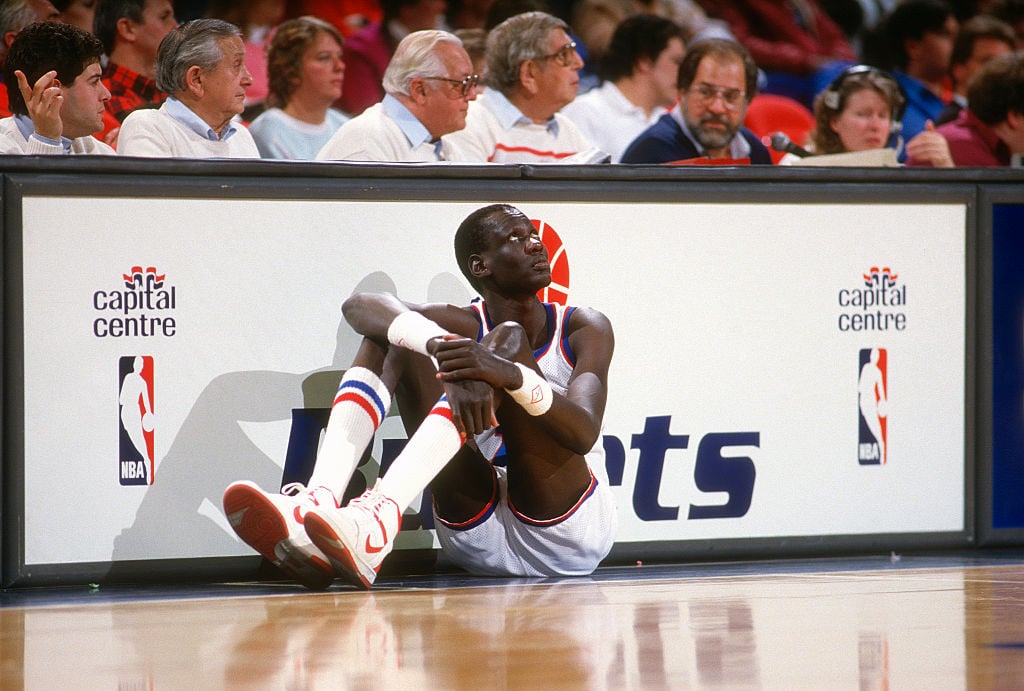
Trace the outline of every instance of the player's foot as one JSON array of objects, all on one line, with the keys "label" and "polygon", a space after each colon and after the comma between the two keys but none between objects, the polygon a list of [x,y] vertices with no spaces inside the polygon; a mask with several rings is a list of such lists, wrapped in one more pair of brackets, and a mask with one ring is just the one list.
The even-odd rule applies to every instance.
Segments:
[{"label": "player's foot", "polygon": [[391,551],[402,521],[401,510],[395,502],[381,493],[375,486],[350,502],[346,507],[334,509],[321,507],[310,511],[306,516],[305,529],[312,541],[328,558],[338,574],[345,577],[358,586],[367,589],[371,588],[384,559]]},{"label": "player's foot", "polygon": [[299,483],[291,483],[285,486],[280,494],[265,492],[253,483],[244,481],[229,485],[223,496],[223,507],[231,525],[239,537],[290,577],[311,589],[318,590],[328,587],[335,576],[327,558],[310,540],[302,524],[310,510],[320,507],[337,508],[337,502],[332,492],[323,486],[310,490]]}]

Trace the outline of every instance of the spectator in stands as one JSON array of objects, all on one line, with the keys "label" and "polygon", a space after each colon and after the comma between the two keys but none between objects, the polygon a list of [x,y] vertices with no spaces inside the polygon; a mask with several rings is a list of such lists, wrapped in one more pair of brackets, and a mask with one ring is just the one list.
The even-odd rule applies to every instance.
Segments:
[{"label": "spectator in stands", "polygon": [[382,16],[381,4],[376,0],[300,0],[296,3],[298,15],[315,16],[324,20],[335,26],[341,34],[346,39],[356,32],[370,24],[381,20]]},{"label": "spectator in stands", "polygon": [[676,84],[679,68],[685,53],[681,28],[673,21],[650,14],[639,14],[626,19],[616,29],[609,47],[598,67],[598,74],[604,80],[601,86],[579,96],[560,111],[574,122],[592,144],[611,155],[611,162],[619,162],[626,147],[642,132],[654,123],[674,105],[678,97]]},{"label": "spectator in stands", "polygon": [[252,77],[252,83],[246,90],[246,106],[242,116],[244,121],[252,121],[265,107],[265,101],[268,91],[267,49],[272,29],[284,18],[286,10],[286,0],[210,0],[207,4],[206,17],[219,19],[238,26],[241,30],[246,53],[246,65]]},{"label": "spectator in stands", "polygon": [[1015,35],[1012,27],[1001,20],[987,15],[979,15],[968,20],[960,28],[953,45],[950,68],[954,91],[951,100],[936,120],[936,124],[942,124],[953,121],[967,104],[967,88],[972,77],[983,65],[993,58],[1013,51],[1015,46]]},{"label": "spectator in stands", "polygon": [[924,131],[928,122],[933,122],[938,118],[949,99],[949,65],[958,25],[951,7],[941,0],[906,0],[895,8],[884,23],[884,34],[891,56],[892,73],[906,94],[907,104],[902,121],[902,135],[909,139]]},{"label": "spectator in stands", "polygon": [[268,51],[269,86],[267,102],[270,107],[252,122],[250,130],[262,156],[268,158],[312,160],[348,117],[330,107],[341,96],[346,68],[342,58],[342,36],[334,25],[315,17],[308,16],[286,21],[276,29]]},{"label": "spectator in stands", "polygon": [[709,19],[704,9],[694,0],[579,0],[574,3],[571,21],[577,36],[586,50],[588,61],[598,65],[610,47],[614,33],[619,25],[629,17],[642,14],[656,15],[671,20],[682,28],[684,43],[708,37],[732,38],[729,28],[725,22]]},{"label": "spectator in stands", "polygon": [[383,100],[341,126],[317,156],[317,160],[339,160],[393,162],[434,162],[450,158],[446,136],[465,127],[468,102],[474,98],[478,76],[472,72],[472,64],[459,39],[452,34],[437,29],[411,33],[401,41],[382,79],[386,93]]},{"label": "spectator in stands", "polygon": [[957,166],[1009,166],[1015,157],[1024,154],[1024,52],[1014,52],[993,59],[978,71],[968,88],[968,105],[953,122],[942,125],[937,129],[948,141],[953,160]]},{"label": "spectator in stands", "polygon": [[0,154],[62,155],[67,154],[114,154],[113,149],[93,137],[103,126],[102,117],[105,101],[111,96],[101,81],[100,59],[103,45],[91,34],[71,25],[53,22],[43,22],[30,25],[22,30],[11,44],[3,68],[5,83],[17,85],[10,93],[10,103],[15,115],[0,120]]},{"label": "spectator in stands", "polygon": [[158,110],[144,109],[135,111],[126,118],[121,129],[118,149],[120,154],[137,156],[197,158],[259,158],[259,152],[248,129],[233,121],[243,112],[245,91],[252,79],[245,64],[245,50],[238,27],[218,19],[199,19],[184,24],[171,31],[162,41],[158,52],[156,81],[158,87],[170,95]]},{"label": "spectator in stands", "polygon": [[446,0],[381,0],[383,15],[382,20],[369,25],[348,37],[345,47],[346,69],[346,87],[337,105],[343,111],[351,115],[357,115],[370,106],[381,101],[385,93],[382,83],[384,73],[399,42],[411,32],[442,28]]},{"label": "spectator in stands", "polygon": [[1016,36],[1016,50],[1024,50],[1024,0],[993,0],[988,6],[985,13],[995,17],[1007,23],[1013,28]]},{"label": "spectator in stands", "polygon": [[455,160],[475,162],[518,163],[556,162],[588,151],[593,148],[572,121],[558,112],[575,98],[583,63],[568,33],[568,26],[562,20],[543,12],[529,12],[511,17],[492,29],[488,37],[486,83],[489,88],[471,105],[465,128],[449,137]]},{"label": "spectator in stands", "polygon": [[815,0],[700,0],[705,9],[713,16],[724,20],[738,41],[747,48],[755,62],[765,75],[764,92],[788,96],[810,108],[815,95],[844,67],[858,60],[855,50],[844,32]]},{"label": "spectator in stands", "polygon": [[[814,101],[815,126],[806,149],[816,155],[860,152],[888,148],[896,150],[902,147],[900,136],[900,116],[906,104],[905,98],[898,84],[890,74],[873,67],[859,64],[844,71]],[[930,129],[920,133],[907,144],[907,151],[916,158],[936,167],[949,167],[953,165],[948,146],[941,135]],[[794,162],[791,153],[780,162],[784,165]],[[891,161],[895,164],[897,157],[894,150]]]},{"label": "spectator in stands", "polygon": [[748,51],[737,42],[724,39],[705,39],[690,46],[679,69],[677,82],[679,103],[631,143],[622,156],[621,163],[652,163],[697,162],[718,159],[745,161],[755,164],[772,164],[771,156],[758,137],[743,125],[746,109],[756,93],[758,70]]},{"label": "spectator in stands", "polygon": [[119,122],[123,122],[129,113],[140,108],[157,108],[165,101],[166,95],[155,83],[157,53],[161,40],[172,30],[178,26],[171,0],[98,0],[95,17],[95,33],[102,42],[108,58],[103,77],[112,95],[106,109]]},{"label": "spectator in stands", "polygon": [[93,33],[93,23],[97,0],[52,0],[52,3],[60,13],[60,21],[71,24],[85,31]]},{"label": "spectator in stands", "polygon": [[494,0],[448,0],[445,16],[445,22],[457,36],[458,31],[472,29],[485,30],[489,9]]},{"label": "spectator in stands", "polygon": [[[60,13],[49,0],[3,0],[0,4],[0,69],[2,67],[6,54],[16,35],[25,27],[35,22],[50,21],[59,21]],[[8,90],[0,87],[0,117],[6,117],[12,115],[8,104]],[[17,84],[10,84],[9,89],[17,89]]]}]

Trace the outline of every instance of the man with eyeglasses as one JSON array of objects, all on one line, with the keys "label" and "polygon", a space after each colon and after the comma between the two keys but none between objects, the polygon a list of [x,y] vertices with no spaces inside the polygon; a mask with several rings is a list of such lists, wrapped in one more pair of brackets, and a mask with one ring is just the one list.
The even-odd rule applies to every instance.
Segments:
[{"label": "man with eyeglasses", "polygon": [[411,33],[401,41],[384,74],[383,85],[386,93],[384,99],[342,125],[317,155],[317,160],[371,161],[380,162],[434,162],[452,159],[445,136],[465,127],[468,103],[476,97],[475,88],[479,78],[473,71],[472,63],[459,38],[445,31],[425,30]]},{"label": "man with eyeglasses", "polygon": [[558,112],[575,98],[579,84],[579,71],[584,66],[565,22],[547,13],[534,11],[513,16],[495,27],[488,36],[486,81],[487,89],[470,109],[465,129],[448,137],[456,160],[472,162],[524,163],[576,162],[594,148],[572,121]]},{"label": "man with eyeglasses", "polygon": [[678,77],[679,103],[631,143],[622,156],[621,163],[707,163],[729,161],[756,164],[772,164],[770,154],[757,136],[743,126],[748,105],[756,92],[757,68],[746,49],[735,41],[713,38],[700,41],[691,46],[680,66]]}]

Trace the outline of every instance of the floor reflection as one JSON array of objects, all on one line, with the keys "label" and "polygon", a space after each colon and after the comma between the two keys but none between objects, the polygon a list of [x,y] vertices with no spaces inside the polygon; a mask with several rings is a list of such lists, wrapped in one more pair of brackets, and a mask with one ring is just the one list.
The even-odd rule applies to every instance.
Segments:
[{"label": "floor reflection", "polygon": [[317,595],[286,589],[275,595],[0,608],[1,688],[11,688],[377,688],[585,688],[589,689],[778,688],[1014,688],[1024,679],[1024,564],[1012,566],[659,578],[583,579],[508,582],[478,587],[405,587],[362,593],[339,587]]}]

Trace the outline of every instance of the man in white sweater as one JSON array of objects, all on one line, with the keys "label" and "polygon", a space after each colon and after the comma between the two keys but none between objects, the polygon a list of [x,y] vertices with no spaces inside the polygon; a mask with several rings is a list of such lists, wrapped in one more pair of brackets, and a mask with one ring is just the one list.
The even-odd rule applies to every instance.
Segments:
[{"label": "man in white sweater", "polygon": [[197,19],[180,26],[165,36],[158,51],[156,80],[158,88],[169,94],[167,101],[157,110],[144,109],[132,112],[123,122],[118,141],[118,154],[131,156],[197,158],[259,158],[259,152],[249,131],[234,120],[243,111],[246,88],[252,83],[252,77],[245,64],[245,50],[240,31],[235,25],[216,19]]},{"label": "man in white sweater", "polygon": [[584,64],[563,20],[542,12],[528,12],[511,17],[492,29],[487,40],[485,81],[488,88],[469,110],[466,127],[448,137],[453,160],[473,162],[522,163],[565,162],[593,147],[571,120],[557,112],[575,98],[579,83],[579,71]]},{"label": "man in white sweater", "polygon": [[342,125],[316,156],[318,160],[397,162],[436,162],[450,158],[445,136],[464,127],[469,101],[474,99],[478,76],[473,73],[473,65],[459,38],[445,31],[424,30],[411,33],[400,42],[383,76],[384,99]]},{"label": "man in white sweater", "polygon": [[100,79],[102,44],[92,35],[71,25],[47,22],[33,24],[22,30],[13,41],[4,64],[4,75],[13,116],[0,120],[0,154],[58,155],[75,154],[114,154],[113,149],[90,135],[103,130],[103,113],[110,94]]}]

